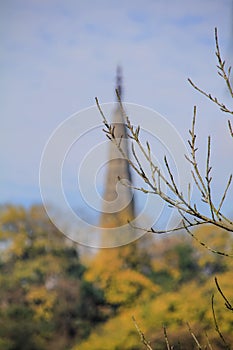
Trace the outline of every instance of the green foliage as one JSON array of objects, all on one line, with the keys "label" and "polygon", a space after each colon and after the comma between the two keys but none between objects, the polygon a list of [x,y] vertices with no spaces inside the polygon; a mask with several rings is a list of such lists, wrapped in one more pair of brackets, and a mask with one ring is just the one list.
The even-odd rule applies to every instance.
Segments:
[{"label": "green foliage", "polygon": [[44,350],[54,348],[63,350],[69,348],[76,342],[88,336],[93,326],[104,319],[101,310],[103,299],[101,292],[95,289],[91,283],[84,280],[83,276],[85,269],[79,258],[77,247],[68,242],[54,227],[47,217],[42,207],[33,207],[27,210],[21,207],[8,206],[0,210],[0,237],[3,248],[1,252],[0,261],[0,349],[9,350]]},{"label": "green foliage", "polygon": [[196,259],[194,253],[194,251],[190,244],[185,244],[183,243],[178,245],[174,248],[176,255],[177,253],[178,261],[178,267],[181,273],[180,278],[180,282],[184,282],[193,279],[194,277],[195,279],[198,274],[199,267]]},{"label": "green foliage", "polygon": [[20,349],[30,350],[34,349],[37,350],[41,350],[45,349],[44,340],[36,335],[42,330],[41,327],[42,325],[38,322],[32,322],[33,316],[33,312],[25,305],[14,304],[1,311],[0,315],[1,319],[0,324],[0,343],[5,345],[0,349],[17,350],[22,350]]},{"label": "green foliage", "polygon": [[152,270],[149,276],[151,280],[155,283],[159,284],[162,288],[164,290],[168,291],[174,289],[174,285],[176,282],[172,275],[171,275],[167,269],[163,269],[156,271],[157,270]]}]

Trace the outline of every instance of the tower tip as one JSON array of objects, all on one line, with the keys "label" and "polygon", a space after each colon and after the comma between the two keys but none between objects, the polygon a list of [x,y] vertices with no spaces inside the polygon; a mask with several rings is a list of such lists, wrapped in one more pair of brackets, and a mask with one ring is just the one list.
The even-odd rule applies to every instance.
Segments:
[{"label": "tower tip", "polygon": [[116,76],[116,88],[118,92],[120,98],[122,98],[122,70],[121,66],[118,65],[117,67]]}]

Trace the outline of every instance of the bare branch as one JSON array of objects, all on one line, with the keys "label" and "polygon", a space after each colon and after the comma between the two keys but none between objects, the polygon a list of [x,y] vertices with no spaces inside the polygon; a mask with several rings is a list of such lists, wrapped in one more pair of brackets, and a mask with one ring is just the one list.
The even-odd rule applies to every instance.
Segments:
[{"label": "bare branch", "polygon": [[217,57],[219,65],[217,66],[219,69],[219,74],[226,82],[227,87],[230,94],[233,99],[233,90],[231,85],[230,80],[231,67],[228,68],[228,73],[226,73],[225,66],[225,61],[222,61],[219,47],[218,38],[217,28],[215,28],[215,37],[216,49],[216,53],[215,53]]},{"label": "bare branch", "polygon": [[230,133],[230,134],[233,138],[233,129],[231,123],[231,122],[232,121],[228,120],[228,126]]},{"label": "bare branch", "polygon": [[225,301],[225,304],[226,308],[232,311],[233,311],[233,307],[223,293],[219,285],[217,278],[215,276],[215,283],[219,292]]},{"label": "bare branch", "polygon": [[233,257],[233,254],[228,254],[225,252],[219,251],[214,249],[210,247],[205,243],[199,240],[196,235],[195,235],[190,231],[188,226],[183,222],[184,228],[185,228],[187,233],[193,238],[201,245],[205,248],[213,253],[224,256],[229,257]]},{"label": "bare branch", "polygon": [[165,340],[166,342],[167,350],[172,350],[172,348],[169,343],[168,336],[167,337],[166,327],[165,326],[163,327]]},{"label": "bare branch", "polygon": [[207,341],[208,346],[210,350],[213,350],[213,348],[209,340],[209,338],[206,332],[205,334]]},{"label": "bare branch", "polygon": [[188,79],[189,83],[193,86],[193,88],[197,90],[199,92],[205,96],[210,100],[219,106],[221,111],[222,111],[226,113],[233,114],[233,111],[232,111],[222,103],[218,101],[219,100],[215,97],[212,97],[212,95],[207,93],[203,90],[198,87],[198,86],[194,84],[192,80],[189,77]]},{"label": "bare branch", "polygon": [[95,100],[100,113],[103,119],[105,126],[109,127],[107,126],[109,126],[106,118],[105,117],[105,116],[100,105],[97,97],[95,97]]},{"label": "bare branch", "polygon": [[[188,184],[188,192],[187,197],[181,192],[180,187],[175,178],[174,174],[165,154],[164,162],[167,172],[166,174],[153,162],[150,143],[147,141],[145,146],[140,139],[140,126],[133,126],[129,118],[126,114],[123,106],[119,92],[116,90],[117,97],[121,112],[126,124],[128,136],[132,141],[131,148],[133,160],[125,153],[121,145],[121,141],[117,140],[114,134],[114,127],[107,120],[96,97],[96,102],[104,123],[105,127],[104,131],[106,135],[116,146],[123,157],[149,188],[138,187],[126,184],[128,186],[147,194],[157,195],[170,207],[176,208],[181,218],[181,226],[168,230],[155,230],[153,227],[148,230],[141,228],[145,231],[160,234],[167,232],[175,232],[183,229],[201,245],[212,252],[221,255],[233,257],[233,255],[218,251],[210,247],[199,239],[189,230],[193,227],[205,224],[210,224],[233,233],[233,222],[222,213],[222,208],[232,182],[232,174],[230,177],[217,205],[214,203],[212,194],[213,192],[210,160],[211,152],[211,139],[209,135],[207,145],[206,165],[203,173],[200,168],[197,158],[197,136],[195,132],[197,108],[194,106],[192,125],[189,131],[190,136],[188,142],[190,149],[189,156],[185,155],[186,160],[191,164],[191,173],[194,183],[199,195],[199,200],[205,203],[209,210],[209,214],[204,214],[197,204],[191,201],[191,183]],[[229,80],[231,68],[226,71],[225,62],[221,58],[217,35],[217,30],[215,30],[216,54],[218,61],[218,72],[225,81],[232,97],[232,88]],[[219,106],[222,111],[233,114],[223,103],[219,102],[217,98],[211,96],[199,88],[189,79],[190,84],[209,99]],[[140,155],[149,165],[149,173],[146,173],[144,166],[142,164]],[[228,121],[229,129],[232,136],[233,134],[230,120]],[[135,146],[135,142],[138,147],[138,152],[136,153]]]},{"label": "bare branch", "polygon": [[211,188],[210,184],[212,179],[212,177],[210,177],[211,168],[210,165],[210,135],[208,138],[207,154],[206,169],[206,173],[207,191],[207,198],[213,221],[215,221],[214,211],[215,211],[214,205],[212,201],[211,194]]},{"label": "bare branch", "polygon": [[226,348],[226,349],[230,350],[230,346],[229,345],[225,340],[224,336],[222,334],[218,325],[218,324],[214,308],[214,295],[212,295],[212,301],[211,303],[212,307],[212,311],[215,327],[216,332],[220,335],[219,336],[223,342]]},{"label": "bare branch", "polygon": [[232,173],[230,176],[226,187],[221,200],[217,211],[217,214],[219,214],[224,201],[228,190],[230,186],[232,179]]},{"label": "bare branch", "polygon": [[[151,155],[150,146],[148,142],[146,144],[146,149],[142,144],[139,137],[139,127],[134,128],[124,111],[122,103],[121,104],[122,112],[125,117],[132,142],[132,154],[136,162],[135,164],[125,153],[121,146],[121,142],[117,141],[114,134],[114,128],[108,122],[97,100],[97,105],[103,118],[103,121],[106,128],[105,132],[107,137],[116,145],[123,157],[150,188],[150,190],[142,188],[140,190],[145,193],[151,193],[157,195],[169,205],[176,208],[180,214],[182,213],[193,217],[195,223],[190,221],[190,227],[203,223],[211,223],[217,226],[225,229],[229,231],[233,231],[233,225],[231,221],[224,217],[222,213],[214,205],[211,198],[211,180],[210,173],[211,169],[210,164],[210,138],[208,142],[206,173],[205,179],[203,178],[200,172],[196,156],[197,149],[196,144],[195,124],[196,118],[196,107],[194,107],[193,121],[191,130],[189,131],[191,138],[189,141],[191,158],[186,157],[193,166],[192,175],[201,195],[202,200],[209,205],[211,216],[210,218],[200,212],[197,208],[196,204],[191,205],[190,190],[187,200],[179,190],[166,157],[164,159],[165,165],[167,169],[169,177],[169,181],[162,173],[160,169],[153,163]],[[135,142],[139,147],[140,151],[150,165],[151,173],[151,178],[146,174],[135,150],[133,142]],[[169,195],[161,189],[161,182],[172,192]],[[157,174],[157,182],[155,178],[155,174]],[[218,217],[217,221],[214,214]]]},{"label": "bare branch", "polygon": [[196,136],[195,132],[196,112],[196,106],[194,106],[193,118],[192,123],[192,127],[189,131],[191,138],[192,139],[188,141],[189,146],[190,144],[191,152],[191,165],[192,163],[194,169],[192,173],[193,177],[198,188],[201,194],[204,201],[206,201],[207,189],[204,183],[204,181],[199,170],[198,163],[196,157],[196,153],[198,149],[196,146]]},{"label": "bare branch", "polygon": [[[225,66],[225,62],[226,61],[222,60],[219,46],[217,28],[215,28],[215,40],[216,52],[215,52],[218,62],[217,69],[218,67],[218,72],[219,76],[223,78],[226,84],[228,90],[230,94],[231,98],[233,98],[233,90],[230,79],[231,70],[231,66],[230,65],[227,69]],[[189,77],[188,79],[189,83],[191,84],[194,89],[195,89],[210,100],[220,107],[220,110],[226,113],[233,114],[233,111],[231,110],[227,107],[215,97],[201,89],[196,85],[193,82]],[[228,126],[230,133],[230,134],[233,138],[233,133],[232,129],[231,122],[232,121],[228,120]]]},{"label": "bare branch", "polygon": [[177,187],[172,173],[167,160],[166,156],[165,155],[164,160],[165,164],[169,174],[170,180],[171,178],[172,185],[176,194],[180,197],[180,194]]},{"label": "bare branch", "polygon": [[187,324],[189,331],[197,346],[199,350],[203,349],[202,348],[200,344],[192,330],[188,322],[187,323]]},{"label": "bare branch", "polygon": [[[152,227],[149,229],[142,227],[136,226],[138,225],[133,225],[132,222],[128,222],[129,225],[134,229],[143,231],[149,233],[154,233],[160,235],[160,234],[169,233],[180,231],[185,229],[185,227],[183,225],[172,229],[161,230],[157,230]],[[187,225],[185,226],[189,228],[202,225],[206,224],[204,223],[206,222],[201,222],[191,223],[191,221],[189,225]]]},{"label": "bare branch", "polygon": [[152,350],[153,350],[151,346],[150,347],[150,342],[146,340],[144,333],[142,332],[138,325],[134,316],[132,316],[132,319],[134,323],[135,327],[136,328],[138,333],[139,333],[141,341],[146,347],[147,349]]}]

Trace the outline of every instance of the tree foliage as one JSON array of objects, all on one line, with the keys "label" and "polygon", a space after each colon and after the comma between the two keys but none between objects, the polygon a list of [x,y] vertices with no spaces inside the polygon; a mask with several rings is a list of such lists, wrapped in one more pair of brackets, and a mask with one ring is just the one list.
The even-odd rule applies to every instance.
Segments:
[{"label": "tree foliage", "polygon": [[80,261],[79,255],[76,247],[66,240],[55,228],[48,219],[42,207],[33,207],[27,210],[22,207],[7,206],[0,209],[0,239],[2,247],[0,261],[0,302],[1,306],[0,317],[0,348],[6,350],[20,349],[41,350],[54,348],[59,349],[65,349],[72,345],[75,341],[79,341],[90,333],[92,325],[102,321],[106,318],[101,310],[103,302],[103,293],[95,288],[92,284],[83,278],[85,267]]},{"label": "tree foliage", "polygon": [[[139,328],[143,331],[145,339],[149,339],[152,349],[167,349],[163,328],[165,326],[168,339],[175,349],[196,349],[197,345],[192,336],[191,331],[199,341],[203,349],[210,343],[213,349],[225,349],[216,331],[211,306],[212,293],[216,294],[214,308],[220,328],[226,340],[229,344],[233,342],[233,336],[232,311],[225,308],[222,296],[218,293],[213,279],[217,277],[222,290],[231,302],[232,291],[230,282],[232,273],[233,261],[229,257],[215,255],[210,252],[183,234],[179,236],[173,234],[152,242],[147,249],[148,259],[151,268],[146,270],[146,279],[150,280],[156,290],[152,289],[148,283],[143,285],[144,293],[131,295],[131,303],[124,303],[124,293],[129,296],[128,286],[130,278],[119,270],[115,260],[115,268],[107,265],[104,259],[102,267],[106,274],[113,277],[118,282],[117,275],[121,276],[120,287],[112,283],[103,286],[105,293],[111,284],[112,291],[117,294],[121,304],[106,322],[100,325],[93,330],[88,338],[73,348],[82,350],[91,349],[107,349],[138,350],[143,348],[137,331],[132,320],[133,315]],[[213,240],[216,249],[220,249],[224,244],[229,246],[229,250],[233,248],[233,237],[226,231],[208,226],[199,228],[197,236],[209,236]],[[88,274],[98,276],[98,284],[102,277],[105,281],[106,275],[99,274],[100,270],[94,262],[89,268]],[[114,260],[110,250],[108,251],[114,265]],[[124,285],[125,291],[120,289]],[[188,321],[190,329],[186,326]]]},{"label": "tree foliage", "polygon": [[[164,323],[170,343],[177,345],[181,340],[184,349],[192,349],[195,345],[186,324],[187,320],[201,343],[206,343],[205,331],[212,344],[221,350],[221,343],[215,329],[211,308],[211,295],[217,289],[208,282],[217,276],[221,289],[231,304],[231,289],[229,284],[233,262],[227,257],[214,255],[185,236],[168,236],[156,241],[152,240],[145,244],[130,245],[116,249],[105,249],[94,255],[88,265],[84,266],[81,262],[77,249],[58,232],[47,218],[41,207],[24,208],[11,206],[1,208],[0,217],[1,221],[0,240],[1,245],[0,272],[0,348],[5,350],[22,349],[34,350],[57,349],[141,349],[138,333],[132,320],[133,315],[155,349],[165,349],[165,340],[163,334]],[[220,293],[215,293],[214,306],[217,321],[221,323],[221,331],[227,342],[232,341],[230,335],[233,331],[231,310],[224,312],[224,300]],[[216,249],[233,247],[233,240],[230,233],[206,225],[195,233],[200,238],[209,237]]]}]

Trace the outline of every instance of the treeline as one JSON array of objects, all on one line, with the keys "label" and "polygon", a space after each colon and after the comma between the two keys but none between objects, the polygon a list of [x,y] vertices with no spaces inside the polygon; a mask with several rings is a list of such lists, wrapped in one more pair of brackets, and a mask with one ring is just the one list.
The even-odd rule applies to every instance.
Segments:
[{"label": "treeline", "polygon": [[0,349],[8,350],[19,349],[25,350],[64,349],[70,349],[72,345],[88,336],[93,326],[106,320],[102,308],[104,304],[103,292],[97,289],[83,277],[86,269],[80,261],[77,247],[69,243],[64,237],[52,224],[41,207],[33,207],[27,210],[21,207],[10,206],[1,209],[1,229],[0,233],[1,243],[0,274],[0,302],[1,306],[0,317]]},{"label": "treeline", "polygon": [[[87,259],[83,259],[78,247],[65,238],[48,219],[42,207],[36,206],[27,209],[14,206],[3,206],[0,212],[0,349],[9,350],[89,349],[96,350],[126,349],[131,350],[143,349],[138,332],[132,319],[134,317],[154,349],[167,349],[163,331],[164,324],[169,340],[175,349],[193,349],[197,346],[188,327],[187,322],[203,347],[211,343],[212,349],[222,349],[226,348],[215,329],[211,304],[211,296],[215,294],[215,311],[218,324],[225,339],[229,344],[233,342],[233,315],[230,310],[226,310],[223,298],[217,290],[213,278],[217,276],[222,289],[229,298],[233,297],[232,292],[232,274],[233,262],[232,258],[211,253],[183,234],[169,235],[159,239],[147,237],[122,248],[101,250]],[[233,250],[233,238],[231,234],[206,225],[194,233],[199,238],[217,250],[229,252]]]}]

